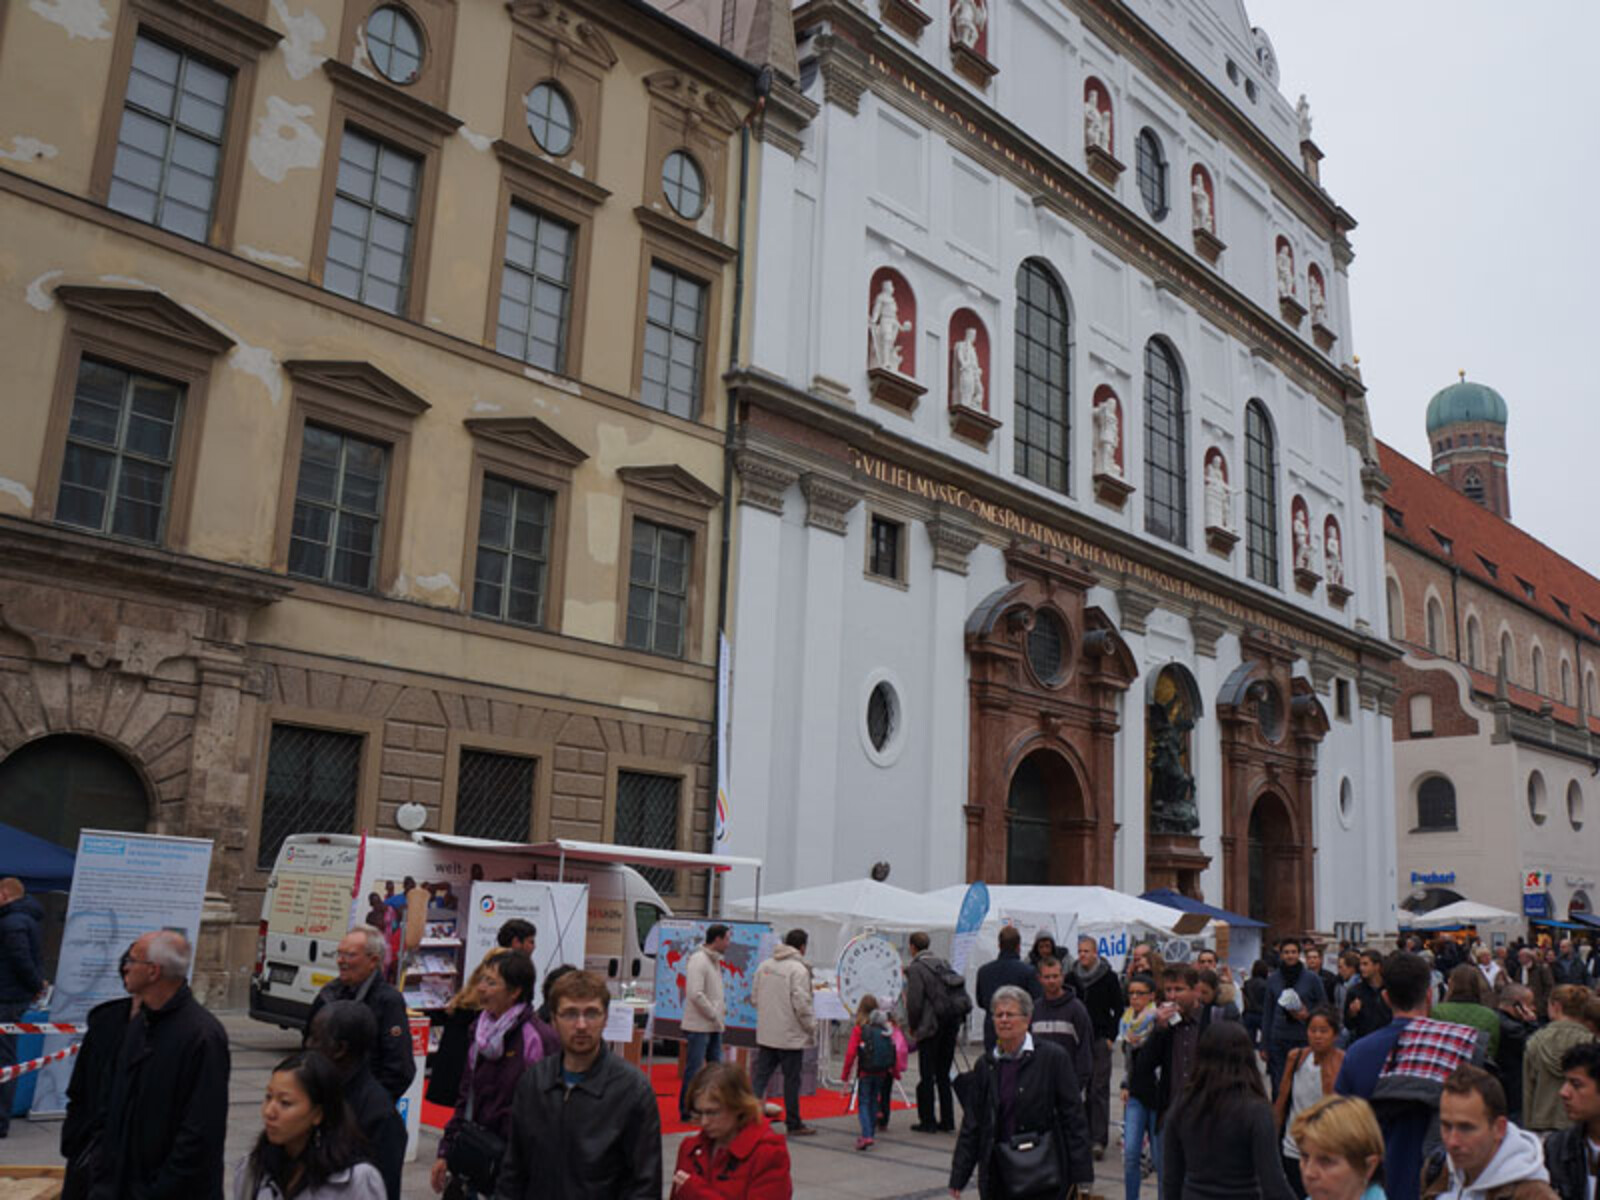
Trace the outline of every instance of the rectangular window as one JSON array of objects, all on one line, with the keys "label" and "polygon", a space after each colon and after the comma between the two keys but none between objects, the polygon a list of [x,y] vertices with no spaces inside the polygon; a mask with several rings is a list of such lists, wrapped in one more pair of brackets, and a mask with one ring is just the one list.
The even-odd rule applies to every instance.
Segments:
[{"label": "rectangular window", "polygon": [[387,461],[386,446],[309,424],[304,429],[288,561],[289,574],[366,590],[373,588],[380,541]]},{"label": "rectangular window", "polygon": [[274,723],[271,732],[257,861],[259,869],[271,870],[285,837],[297,832],[348,833],[355,829],[362,736]]},{"label": "rectangular window", "polygon": [[1250,578],[1275,588],[1279,581],[1274,439],[1266,415],[1253,400],[1246,408],[1246,488],[1247,568]]},{"label": "rectangular window", "polygon": [[[677,846],[681,781],[678,777],[628,771],[618,771],[614,839],[619,844],[657,849],[676,850]],[[641,868],[640,873],[658,892],[670,894],[676,891],[677,871],[661,868]]]},{"label": "rectangular window", "polygon": [[641,390],[642,402],[673,415],[693,420],[699,411],[701,393],[708,289],[705,285],[654,262],[650,268]]},{"label": "rectangular window", "polygon": [[868,568],[869,574],[894,581],[902,581],[901,561],[900,556],[904,527],[901,523],[874,515],[871,520],[870,534],[871,540]]},{"label": "rectangular window", "polygon": [[328,290],[391,313],[400,313],[405,307],[422,171],[421,160],[348,127],[343,132],[323,281]]},{"label": "rectangular window", "polygon": [[1339,719],[1349,720],[1351,716],[1351,702],[1350,681],[1341,678],[1335,680],[1335,700],[1336,714]]},{"label": "rectangular window", "polygon": [[543,625],[548,573],[553,498],[549,493],[511,483],[492,476],[484,476],[473,594],[473,611],[480,615],[532,626]]},{"label": "rectangular window", "polygon": [[215,208],[232,76],[224,71],[141,33],[135,42],[107,201],[110,208],[197,241],[206,242]]},{"label": "rectangular window", "polygon": [[637,518],[634,523],[631,550],[626,642],[629,647],[676,657],[683,656],[688,612],[688,584],[693,543],[692,535]]},{"label": "rectangular window", "polygon": [[573,227],[515,202],[509,210],[495,349],[549,371],[564,372],[576,232]]},{"label": "rectangular window", "polygon": [[523,756],[464,749],[461,753],[454,830],[457,835],[515,842],[529,842],[534,798],[534,782],[537,759]]},{"label": "rectangular window", "polygon": [[62,523],[153,544],[161,541],[170,494],[172,470],[183,391],[180,385],[142,375],[85,357],[80,360],[56,507],[56,519]]}]

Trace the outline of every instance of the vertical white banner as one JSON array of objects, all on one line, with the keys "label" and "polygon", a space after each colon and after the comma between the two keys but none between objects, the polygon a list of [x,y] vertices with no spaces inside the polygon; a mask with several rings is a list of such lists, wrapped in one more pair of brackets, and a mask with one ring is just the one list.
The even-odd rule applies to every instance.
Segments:
[{"label": "vertical white banner", "polygon": [[725,634],[719,634],[718,667],[718,679],[717,774],[717,784],[714,819],[713,853],[725,852],[729,829],[729,741],[727,733],[730,722],[729,696],[730,692],[730,644]]}]

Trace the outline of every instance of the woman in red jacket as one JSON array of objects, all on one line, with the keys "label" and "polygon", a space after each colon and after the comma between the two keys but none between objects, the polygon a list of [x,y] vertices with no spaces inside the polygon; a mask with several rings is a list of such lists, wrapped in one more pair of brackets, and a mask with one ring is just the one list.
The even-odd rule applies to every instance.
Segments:
[{"label": "woman in red jacket", "polygon": [[711,1063],[694,1076],[687,1100],[700,1122],[701,1133],[680,1143],[671,1196],[675,1200],[790,1200],[793,1194],[787,1140],[770,1129],[743,1067],[732,1063]]}]

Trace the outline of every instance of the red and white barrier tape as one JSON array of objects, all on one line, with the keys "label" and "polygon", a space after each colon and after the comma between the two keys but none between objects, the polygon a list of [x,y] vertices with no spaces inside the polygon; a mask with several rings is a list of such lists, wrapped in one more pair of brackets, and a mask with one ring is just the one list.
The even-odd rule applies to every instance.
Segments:
[{"label": "red and white barrier tape", "polygon": [[21,1022],[17,1023],[0,1023],[0,1034],[12,1035],[21,1034],[66,1034],[71,1035],[86,1034],[88,1026],[69,1023],[38,1023]]},{"label": "red and white barrier tape", "polygon": [[6,1083],[23,1075],[37,1071],[50,1064],[65,1060],[77,1054],[83,1043],[75,1043],[66,1049],[13,1066],[0,1068],[0,1084]]}]

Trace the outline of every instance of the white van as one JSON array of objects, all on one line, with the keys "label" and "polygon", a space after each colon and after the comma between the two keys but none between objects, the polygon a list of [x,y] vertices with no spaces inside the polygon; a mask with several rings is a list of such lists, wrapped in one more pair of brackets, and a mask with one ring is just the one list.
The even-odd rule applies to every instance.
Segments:
[{"label": "white van", "polygon": [[607,979],[619,995],[625,985],[648,992],[653,984],[655,960],[643,950],[652,927],[672,910],[638,872],[625,864],[551,855],[544,847],[418,833],[409,841],[331,834],[294,834],[281,847],[264,895],[250,1002],[251,1017],[287,1028],[302,1029],[316,993],[336,976],[335,947],[346,931],[362,922],[372,906],[401,901],[410,887],[427,887],[432,894],[426,911],[431,943],[441,946],[464,937],[466,911],[472,882],[523,879],[589,884],[585,967]]}]

